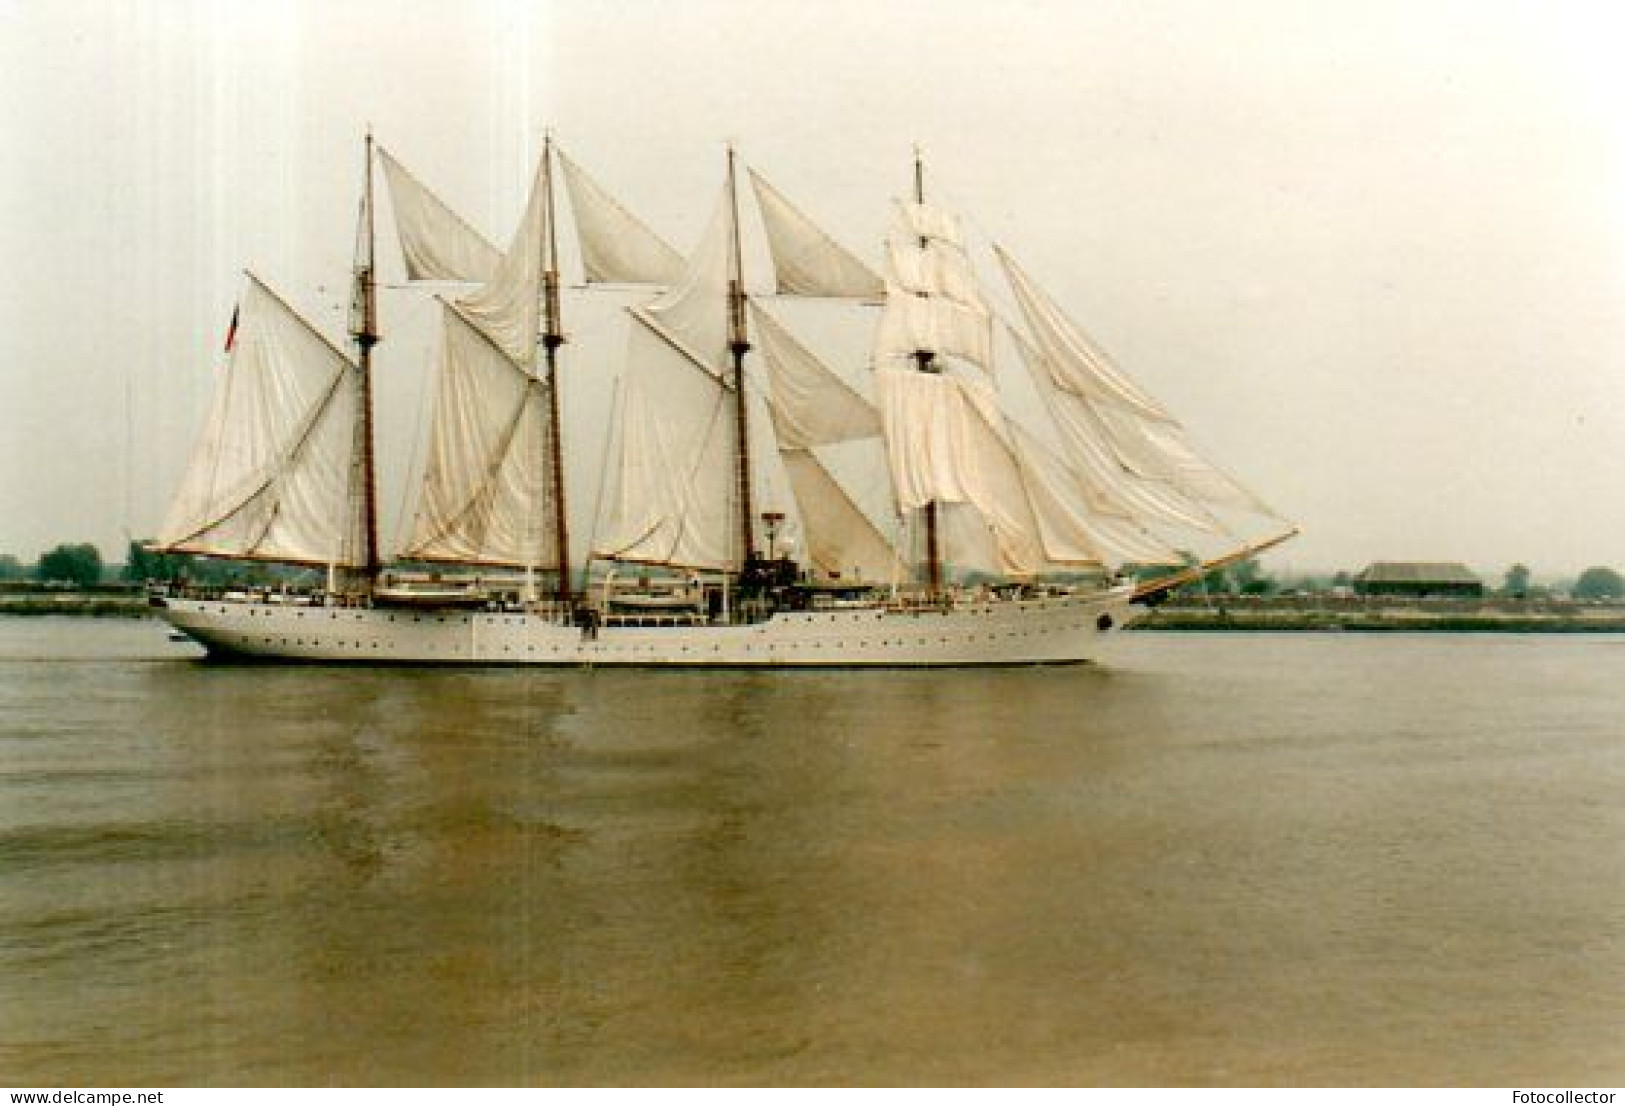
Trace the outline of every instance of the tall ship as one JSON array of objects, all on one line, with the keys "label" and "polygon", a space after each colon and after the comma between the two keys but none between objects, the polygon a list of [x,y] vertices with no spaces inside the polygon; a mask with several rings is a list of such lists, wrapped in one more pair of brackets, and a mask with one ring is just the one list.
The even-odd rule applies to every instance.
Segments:
[{"label": "tall ship", "polygon": [[[961,218],[931,198],[918,150],[908,195],[893,201],[888,232],[870,260],[841,243],[729,148],[720,197],[704,237],[684,257],[547,138],[525,208],[505,249],[494,246],[368,134],[347,343],[332,340],[251,273],[234,314],[218,392],[153,551],[308,567],[320,585],[202,587],[177,578],[154,586],[150,601],[171,625],[219,657],[359,663],[701,666],[955,666],[1085,662],[1172,588],[1285,540],[1295,532],[1255,495],[1201,456],[1175,418],[1116,365],[1000,245],[969,242]],[[407,286],[437,318],[430,417],[405,481],[410,499],[388,556],[381,540],[374,378],[380,330],[375,177],[385,178]],[[571,363],[573,305],[613,293],[620,363]],[[613,372],[612,400],[596,415],[568,395],[577,380]],[[561,273],[561,199],[567,201],[578,272]],[[761,235],[745,246],[745,177]]]}]

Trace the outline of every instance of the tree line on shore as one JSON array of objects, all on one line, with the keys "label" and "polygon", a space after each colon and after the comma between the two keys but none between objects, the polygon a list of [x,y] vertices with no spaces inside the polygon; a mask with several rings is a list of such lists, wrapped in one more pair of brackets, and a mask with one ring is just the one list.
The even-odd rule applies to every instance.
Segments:
[{"label": "tree line on shore", "polygon": [[106,563],[94,543],[62,543],[44,553],[34,565],[23,564],[14,554],[0,554],[0,583],[33,582],[48,585],[86,588],[114,584],[137,584],[183,580],[195,584],[260,586],[297,582],[316,582],[321,575],[310,569],[257,562],[223,560],[185,554],[157,553],[138,542],[130,543],[123,563]]},{"label": "tree line on shore", "polygon": [[[181,554],[155,553],[139,542],[130,542],[123,564],[107,564],[93,543],[62,543],[43,554],[34,565],[26,565],[16,555],[0,554],[0,582],[34,582],[64,586],[90,587],[114,582],[137,583],[183,579],[193,583],[259,585],[316,581],[317,575],[310,570],[252,562],[226,561]],[[1256,559],[1248,559],[1211,572],[1180,590],[1184,594],[1269,596],[1285,594],[1313,595],[1342,594],[1353,587],[1353,575],[1345,570],[1331,574],[1270,575]],[[1570,598],[1588,600],[1625,598],[1625,577],[1608,566],[1590,566],[1572,580],[1548,584],[1535,583],[1531,568],[1519,562],[1507,570],[1498,588],[1486,588],[1486,592],[1512,599]]]},{"label": "tree line on shore", "polygon": [[[1210,573],[1181,591],[1185,595],[1266,596],[1285,595],[1346,595],[1355,592],[1355,576],[1346,570],[1330,574],[1287,574],[1273,576],[1263,571],[1255,558]],[[1524,600],[1571,599],[1587,601],[1625,599],[1625,576],[1607,566],[1589,566],[1573,578],[1546,583],[1534,582],[1532,569],[1519,562],[1507,570],[1499,587],[1486,584],[1484,594],[1506,599]]]}]

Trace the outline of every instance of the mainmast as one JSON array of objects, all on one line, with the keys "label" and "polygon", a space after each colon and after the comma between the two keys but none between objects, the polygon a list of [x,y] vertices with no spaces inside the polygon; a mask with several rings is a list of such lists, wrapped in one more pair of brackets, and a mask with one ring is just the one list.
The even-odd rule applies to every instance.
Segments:
[{"label": "mainmast", "polygon": [[728,193],[731,222],[730,269],[728,284],[728,302],[730,333],[729,348],[732,356],[737,452],[737,501],[739,505],[740,559],[742,569],[755,555],[753,524],[752,484],[750,465],[744,359],[751,347],[746,333],[746,297],[744,292],[739,210],[736,175],[736,152],[730,144],[728,151]]},{"label": "mainmast", "polygon": [[373,176],[373,138],[369,128],[365,141],[364,191],[355,265],[352,322],[352,334],[358,346],[360,381],[360,409],[358,420],[360,471],[358,493],[361,499],[364,549],[361,558],[363,594],[370,596],[380,571],[377,512],[371,360],[372,349],[380,339],[377,326]]},{"label": "mainmast", "polygon": [[546,357],[548,381],[550,464],[558,563],[557,595],[560,602],[567,604],[572,600],[572,590],[561,434],[560,387],[557,351],[565,341],[561,327],[558,253],[552,173],[552,137],[550,132],[544,140],[543,165],[543,182],[546,210],[546,248],[543,279],[544,309],[543,343]]},{"label": "mainmast", "polygon": [[[925,531],[928,595],[935,598],[941,591],[941,563],[939,542],[937,500],[932,500],[922,507]],[[914,181],[915,203],[924,205],[923,164],[920,148],[916,146],[914,152]],[[914,353],[918,370],[923,373],[937,373],[941,370],[934,363],[934,351],[918,348]],[[919,236],[919,245],[923,251],[930,246],[927,237]]]}]

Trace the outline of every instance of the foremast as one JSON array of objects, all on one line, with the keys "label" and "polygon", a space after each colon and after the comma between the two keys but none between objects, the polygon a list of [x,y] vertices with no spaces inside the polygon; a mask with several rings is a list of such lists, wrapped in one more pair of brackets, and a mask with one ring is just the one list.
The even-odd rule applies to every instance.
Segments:
[{"label": "foremast", "polygon": [[359,361],[337,346],[250,271],[235,309],[226,342],[226,364],[206,421],[152,548],[157,551],[306,566],[327,571],[329,590],[366,598],[379,574],[370,377],[371,348],[379,341],[373,272],[371,179],[366,173],[358,223],[349,331],[360,349]]}]

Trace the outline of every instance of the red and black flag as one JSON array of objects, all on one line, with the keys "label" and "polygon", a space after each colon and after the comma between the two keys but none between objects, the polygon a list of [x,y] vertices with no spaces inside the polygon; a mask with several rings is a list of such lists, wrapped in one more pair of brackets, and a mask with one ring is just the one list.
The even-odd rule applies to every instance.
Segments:
[{"label": "red and black flag", "polygon": [[230,353],[234,347],[239,321],[239,307],[235,305],[228,328],[224,345],[225,352]]}]

